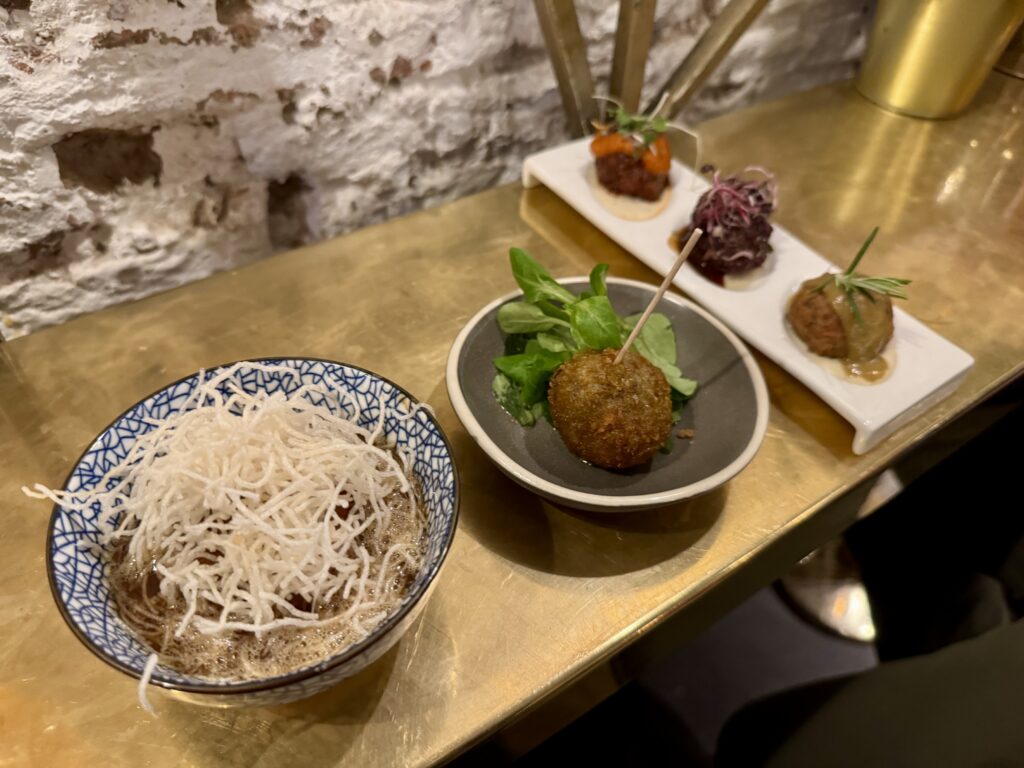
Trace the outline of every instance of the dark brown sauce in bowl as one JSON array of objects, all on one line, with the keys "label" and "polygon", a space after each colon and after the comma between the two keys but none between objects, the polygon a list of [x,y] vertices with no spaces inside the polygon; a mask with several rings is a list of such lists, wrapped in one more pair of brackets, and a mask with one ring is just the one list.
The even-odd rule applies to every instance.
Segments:
[{"label": "dark brown sauce in bowl", "polygon": [[[153,562],[141,564],[127,556],[128,542],[125,538],[111,550],[107,561],[112,599],[122,621],[147,645],[160,655],[161,662],[187,675],[214,680],[247,680],[279,676],[324,660],[359,642],[390,614],[408,592],[417,574],[402,558],[395,558],[389,565],[379,593],[373,593],[377,604],[359,613],[363,628],[341,621],[315,626],[286,626],[259,633],[229,630],[207,635],[191,625],[178,637],[175,631],[187,612],[187,602],[177,590],[170,599],[161,594],[161,577]],[[408,542],[422,556],[426,548],[424,525],[414,510],[423,503],[417,490],[418,505],[413,506],[409,495],[396,490],[382,500],[391,513],[391,525],[371,535],[369,529],[356,538],[377,565],[394,542]],[[355,599],[339,592],[329,601],[315,606],[298,592],[282,597],[296,608],[317,613],[320,619],[342,618]],[[211,599],[199,598],[195,614],[215,622],[224,607]],[[197,563],[211,563],[222,554],[208,550],[195,559]],[[371,568],[368,581],[376,582],[380,574],[379,568]],[[274,619],[284,614],[276,607]]]}]

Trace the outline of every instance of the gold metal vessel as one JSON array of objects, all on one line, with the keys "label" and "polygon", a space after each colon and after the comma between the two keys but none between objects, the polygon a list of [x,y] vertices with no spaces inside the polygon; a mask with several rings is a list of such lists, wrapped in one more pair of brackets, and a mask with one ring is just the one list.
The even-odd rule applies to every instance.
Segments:
[{"label": "gold metal vessel", "polygon": [[928,118],[954,117],[968,106],[1024,18],[1024,0],[879,0],[867,49],[856,84],[860,93],[877,104],[905,114]]}]

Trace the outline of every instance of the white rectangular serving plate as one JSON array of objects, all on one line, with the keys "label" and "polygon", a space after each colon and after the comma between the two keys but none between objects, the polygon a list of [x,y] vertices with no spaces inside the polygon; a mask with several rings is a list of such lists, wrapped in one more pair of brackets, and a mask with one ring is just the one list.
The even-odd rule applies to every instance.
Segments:
[{"label": "white rectangular serving plate", "polygon": [[[720,288],[685,264],[673,283],[722,319],[739,334],[816,393],[856,429],[852,449],[855,454],[865,454],[895,430],[954,392],[974,363],[971,356],[905,312],[895,308],[895,334],[886,355],[894,354],[894,364],[888,377],[876,384],[863,384],[836,375],[808,353],[789,331],[784,318],[786,303],[802,281],[836,268],[833,264],[775,224],[771,240],[774,251],[759,276],[743,289]],[[627,221],[608,211],[596,198],[590,181],[593,159],[589,150],[589,137],[529,156],[523,165],[523,184],[527,187],[544,184],[613,240],[660,274],[666,274],[678,254],[668,245],[672,233],[685,227],[700,195],[710,186],[707,181],[674,160],[671,173],[672,191],[668,205],[657,217],[644,221]],[[851,243],[851,257],[859,244]]]}]

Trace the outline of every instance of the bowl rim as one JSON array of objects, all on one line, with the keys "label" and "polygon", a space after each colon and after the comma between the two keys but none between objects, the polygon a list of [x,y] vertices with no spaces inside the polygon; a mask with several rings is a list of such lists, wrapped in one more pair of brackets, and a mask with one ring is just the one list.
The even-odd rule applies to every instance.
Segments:
[{"label": "bowl rim", "polygon": [[[158,678],[155,671],[148,683],[165,689],[192,693],[227,695],[252,693],[276,689],[317,677],[357,657],[381,640],[413,610],[428,593],[449,554],[458,525],[461,501],[459,472],[450,440],[431,409],[423,409],[448,451],[452,471],[454,496],[451,522],[439,557],[429,570],[419,593],[378,626],[363,640],[314,665],[281,675],[253,680],[223,683],[214,682],[184,683]],[[124,410],[96,435],[73,463],[61,487],[66,488],[76,470],[95,442],[137,406],[164,391],[196,376],[201,372],[212,371],[248,362],[273,364],[288,361],[305,361],[336,365],[363,372],[391,386],[415,404],[423,402],[390,379],[363,367],[331,359],[301,356],[271,356],[246,358],[202,368],[166,384],[146,395]],[[55,526],[63,507],[54,503],[47,529],[46,546],[46,571],[52,597],[64,621],[83,645],[109,666],[139,681],[142,675],[107,652],[88,636],[71,616],[56,583],[53,563]],[[136,638],[143,647],[148,647]]]},{"label": "bowl rim", "polygon": [[[662,299],[691,310],[707,321],[729,341],[743,362],[752,381],[757,415],[750,439],[740,454],[725,467],[703,479],[671,490],[644,494],[610,496],[571,489],[545,479],[528,470],[503,451],[490,437],[472,412],[464,396],[458,374],[458,365],[468,334],[495,308],[521,295],[522,291],[514,290],[495,299],[479,310],[462,328],[452,345],[446,365],[446,387],[455,412],[469,433],[492,461],[519,483],[545,496],[596,510],[627,511],[660,506],[696,497],[722,485],[743,470],[756,454],[766,435],[769,411],[769,400],[764,377],[750,350],[738,336],[709,312],[691,301],[677,294],[666,292]],[[608,276],[607,283],[642,288],[652,293],[657,290],[656,286],[642,281]],[[589,283],[589,277],[581,275],[556,279],[558,283],[565,285]]]}]

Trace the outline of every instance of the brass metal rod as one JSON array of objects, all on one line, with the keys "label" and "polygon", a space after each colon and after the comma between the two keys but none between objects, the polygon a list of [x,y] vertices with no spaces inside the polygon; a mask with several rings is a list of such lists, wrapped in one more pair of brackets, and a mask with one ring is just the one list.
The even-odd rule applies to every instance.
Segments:
[{"label": "brass metal rod", "polygon": [[665,93],[668,97],[658,114],[670,118],[674,117],[692,97],[711,73],[724,58],[742,34],[758,16],[769,0],[731,0],[703,34],[682,62],[669,78],[666,84],[649,104],[645,112],[649,112],[655,108]]},{"label": "brass metal rod", "polygon": [[614,52],[609,85],[609,95],[618,98],[628,112],[637,112],[641,98],[646,64],[651,44],[656,6],[656,0],[620,0]]},{"label": "brass metal rod", "polygon": [[591,120],[597,116],[598,110],[593,98],[593,82],[587,58],[586,45],[580,30],[574,2],[570,0],[535,0],[535,7],[561,95],[571,135],[578,138],[589,132]]}]

